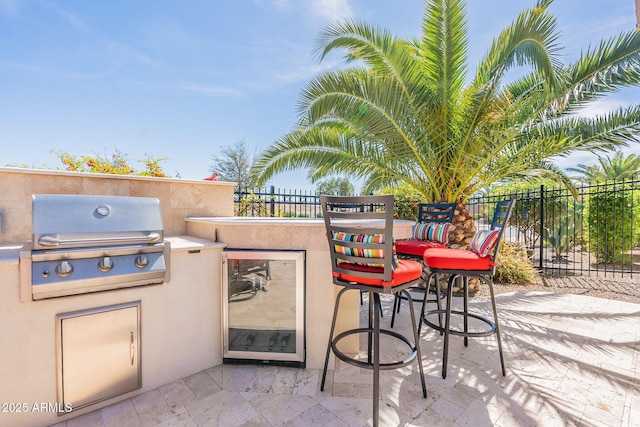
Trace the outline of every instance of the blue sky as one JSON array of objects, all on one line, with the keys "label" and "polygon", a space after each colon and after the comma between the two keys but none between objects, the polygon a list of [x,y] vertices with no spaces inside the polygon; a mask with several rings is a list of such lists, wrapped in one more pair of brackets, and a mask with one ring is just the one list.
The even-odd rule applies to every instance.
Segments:
[{"label": "blue sky", "polygon": [[[386,27],[401,36],[418,36],[424,5],[423,0],[199,0],[182,1],[150,0],[68,1],[50,0],[0,0],[0,165],[25,164],[37,167],[63,168],[52,150],[64,150],[74,155],[111,154],[117,149],[126,154],[136,168],[143,168],[137,161],[147,155],[170,159],[163,164],[166,173],[191,180],[208,177],[212,158],[221,146],[243,140],[258,151],[265,148],[296,125],[296,101],[301,89],[315,74],[341,65],[339,54],[318,63],[310,54],[318,32],[332,20],[348,17],[360,19]],[[634,0],[556,0],[550,8],[558,18],[568,62],[574,59],[590,45],[635,27]],[[492,40],[524,8],[534,5],[534,0],[469,0],[467,9],[470,37],[470,62],[474,68]],[[585,113],[592,114],[638,101],[640,90],[634,89],[612,94]],[[284,188],[313,189],[303,170],[276,176],[270,183]],[[562,167],[594,162],[593,158],[577,155],[562,161]]]}]

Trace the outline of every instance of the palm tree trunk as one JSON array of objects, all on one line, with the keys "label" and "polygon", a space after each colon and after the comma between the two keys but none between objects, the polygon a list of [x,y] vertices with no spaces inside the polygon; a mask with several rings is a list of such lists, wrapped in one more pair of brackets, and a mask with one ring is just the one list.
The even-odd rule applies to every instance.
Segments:
[{"label": "palm tree trunk", "polygon": [[449,235],[449,246],[455,248],[465,248],[467,247],[476,231],[475,223],[471,214],[467,209],[464,204],[458,203],[456,207],[452,221],[452,226]]}]

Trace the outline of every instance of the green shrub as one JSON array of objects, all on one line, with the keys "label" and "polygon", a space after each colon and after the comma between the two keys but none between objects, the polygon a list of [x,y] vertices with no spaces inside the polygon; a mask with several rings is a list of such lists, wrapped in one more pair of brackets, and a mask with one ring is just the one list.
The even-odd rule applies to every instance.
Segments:
[{"label": "green shrub", "polygon": [[248,196],[240,200],[239,206],[236,209],[235,216],[244,216],[261,217],[268,216],[268,214],[266,202],[254,193],[250,192]]},{"label": "green shrub", "polygon": [[417,221],[418,205],[423,202],[427,202],[420,194],[408,185],[400,185],[393,188],[387,188],[381,191],[380,194],[393,194],[395,201],[395,217],[399,219]]},{"label": "green shrub", "polygon": [[570,199],[573,206],[573,211],[567,207],[563,210],[566,215],[553,220],[550,226],[545,226],[543,232],[544,240],[554,249],[555,257],[560,258],[564,252],[573,248],[580,239],[583,226],[583,212],[582,205]]},{"label": "green shrub", "polygon": [[595,254],[598,263],[616,263],[623,262],[624,254],[632,249],[640,236],[640,205],[628,191],[618,191],[614,190],[593,194],[589,197],[586,210],[587,216],[587,240],[589,251]]},{"label": "green shrub", "polygon": [[502,241],[500,249],[500,255],[498,261],[499,264],[494,277],[495,282],[509,284],[514,284],[523,285],[535,283],[538,274],[531,261],[527,256],[526,251],[519,243]]}]

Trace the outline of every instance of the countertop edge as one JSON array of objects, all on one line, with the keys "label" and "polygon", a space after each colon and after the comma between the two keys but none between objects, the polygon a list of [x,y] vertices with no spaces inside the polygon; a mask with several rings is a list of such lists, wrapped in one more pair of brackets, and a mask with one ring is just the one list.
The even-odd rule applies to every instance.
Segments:
[{"label": "countertop edge", "polygon": [[228,246],[226,243],[218,242],[198,237],[186,235],[182,235],[180,236],[175,236],[165,237],[165,240],[169,242],[171,247],[171,252],[186,251],[196,249],[223,249]]}]

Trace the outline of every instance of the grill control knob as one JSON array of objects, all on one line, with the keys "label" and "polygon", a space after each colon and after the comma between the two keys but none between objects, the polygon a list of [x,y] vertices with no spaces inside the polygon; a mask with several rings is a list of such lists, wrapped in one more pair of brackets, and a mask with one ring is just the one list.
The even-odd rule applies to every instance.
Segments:
[{"label": "grill control knob", "polygon": [[114,265],[111,259],[107,256],[102,259],[98,264],[98,269],[103,272],[107,272],[113,269]]},{"label": "grill control knob", "polygon": [[62,261],[61,263],[57,265],[55,271],[58,276],[62,277],[66,277],[70,275],[73,271],[73,267],[70,262],[66,261]]},{"label": "grill control knob", "polygon": [[147,256],[143,255],[138,255],[140,256],[136,257],[135,262],[136,267],[141,268],[141,269],[147,267],[149,263],[149,260]]}]

